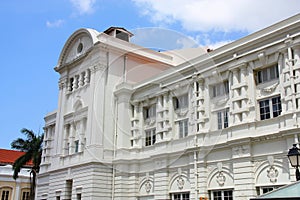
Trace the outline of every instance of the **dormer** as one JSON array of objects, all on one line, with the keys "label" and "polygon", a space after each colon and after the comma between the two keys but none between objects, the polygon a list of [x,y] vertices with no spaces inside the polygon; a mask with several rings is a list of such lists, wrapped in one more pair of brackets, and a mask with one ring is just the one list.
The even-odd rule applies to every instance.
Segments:
[{"label": "dormer", "polygon": [[134,35],[132,33],[128,31],[124,28],[118,27],[111,27],[104,31],[104,33],[106,33],[108,35],[112,36],[119,39],[129,42],[130,38]]}]

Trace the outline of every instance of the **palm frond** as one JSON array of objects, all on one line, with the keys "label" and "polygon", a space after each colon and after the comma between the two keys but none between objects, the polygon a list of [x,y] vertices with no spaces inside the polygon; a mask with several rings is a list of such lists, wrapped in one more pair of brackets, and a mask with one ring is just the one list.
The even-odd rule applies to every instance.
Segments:
[{"label": "palm frond", "polygon": [[15,140],[11,143],[11,147],[14,149],[17,149],[22,151],[26,151],[28,148],[28,141],[23,140],[25,139],[19,138]]},{"label": "palm frond", "polygon": [[27,164],[26,163],[30,161],[32,156],[31,153],[32,152],[28,152],[26,153],[20,157],[14,162],[13,167],[14,172],[13,177],[14,179],[18,178],[18,174],[23,166]]},{"label": "palm frond", "polygon": [[35,137],[35,135],[33,131],[25,128],[21,129],[21,132],[26,135],[28,141],[29,140],[30,141],[34,139]]},{"label": "palm frond", "polygon": [[26,153],[25,154],[15,161],[14,166],[13,164],[14,173],[13,177],[16,178],[18,177],[18,174],[23,166],[28,162],[31,160],[33,163],[33,169],[38,172],[40,167],[42,152],[42,146],[43,142],[44,134],[39,135],[35,135],[35,133],[31,130],[24,128],[20,131],[25,135],[26,135],[26,139],[19,138],[15,140],[11,143],[11,147],[22,151]]}]

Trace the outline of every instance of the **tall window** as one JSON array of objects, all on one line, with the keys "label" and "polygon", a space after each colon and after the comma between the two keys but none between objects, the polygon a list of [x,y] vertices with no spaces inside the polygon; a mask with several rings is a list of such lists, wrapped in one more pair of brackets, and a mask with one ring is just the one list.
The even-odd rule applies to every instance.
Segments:
[{"label": "tall window", "polygon": [[155,118],[156,114],[156,106],[154,103],[153,105],[146,107],[145,106],[143,111],[144,113],[144,119],[147,120],[145,119]]},{"label": "tall window", "polygon": [[228,126],[228,116],[229,110],[227,107],[226,109],[221,111],[217,112],[218,124],[218,128],[219,130],[225,128],[229,127]]},{"label": "tall window", "polygon": [[223,96],[229,94],[229,85],[228,80],[217,84],[213,86],[212,87],[212,97],[213,97]]},{"label": "tall window", "polygon": [[233,200],[233,194],[232,190],[220,190],[216,191],[211,191],[210,196],[211,194],[211,198],[209,199],[216,200]]},{"label": "tall window", "polygon": [[188,119],[184,119],[186,120],[182,120],[178,122],[179,130],[179,138],[182,138],[188,136]]},{"label": "tall window", "polygon": [[173,98],[174,109],[176,110],[179,109],[188,108],[188,94],[184,94],[186,95],[183,95],[176,97]]},{"label": "tall window", "polygon": [[73,180],[67,180],[66,183],[66,199],[72,199],[72,192],[73,184]]},{"label": "tall window", "polygon": [[174,200],[190,200],[190,194],[187,192],[183,193],[175,193],[171,194],[171,199]]},{"label": "tall window", "polygon": [[2,189],[1,200],[9,200],[10,190],[6,189],[4,189],[3,191]]},{"label": "tall window", "polygon": [[73,143],[75,143],[75,153],[78,153],[79,151],[79,140],[77,140]]},{"label": "tall window", "polygon": [[278,67],[277,65],[272,65],[272,66],[265,68],[259,71],[257,71],[257,81],[258,83],[262,83],[270,81],[276,79],[278,79],[279,76]]},{"label": "tall window", "polygon": [[149,129],[151,130],[146,130],[145,133],[145,146],[149,146],[153,145],[156,141],[156,129]]},{"label": "tall window", "polygon": [[29,200],[30,198],[30,192],[28,191],[23,191],[22,194],[22,200]]},{"label": "tall window", "polygon": [[282,109],[281,105],[281,101],[280,96],[276,97],[275,97],[259,101],[260,111],[260,119],[263,120],[279,116],[281,113]]}]

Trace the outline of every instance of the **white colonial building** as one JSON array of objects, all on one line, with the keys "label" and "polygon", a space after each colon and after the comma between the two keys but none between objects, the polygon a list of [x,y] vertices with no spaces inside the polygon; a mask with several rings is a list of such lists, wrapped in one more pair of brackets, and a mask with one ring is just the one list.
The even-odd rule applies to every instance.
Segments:
[{"label": "white colonial building", "polygon": [[298,141],[300,131],[300,14],[292,17],[236,41],[214,50],[200,48],[163,52],[158,52],[130,43],[131,33],[122,28],[113,27],[101,33],[91,29],[81,29],[72,34],[64,46],[55,70],[60,74],[58,109],[46,116],[44,147],[40,174],[38,178],[37,199],[51,199],[120,200],[127,199],[134,200],[159,199],[186,200],[191,199],[242,200],[250,198],[295,181],[295,171],[290,165],[286,156],[289,148]]}]

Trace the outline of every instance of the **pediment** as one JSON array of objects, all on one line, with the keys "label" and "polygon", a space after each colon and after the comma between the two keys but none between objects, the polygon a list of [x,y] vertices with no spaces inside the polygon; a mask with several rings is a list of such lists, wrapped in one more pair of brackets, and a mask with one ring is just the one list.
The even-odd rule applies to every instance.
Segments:
[{"label": "pediment", "polygon": [[72,62],[78,59],[89,52],[90,49],[94,46],[97,41],[98,43],[97,35],[100,34],[96,31],[91,29],[79,29],[71,35],[65,44],[60,56],[58,64],[58,68],[59,68],[64,65]]}]

